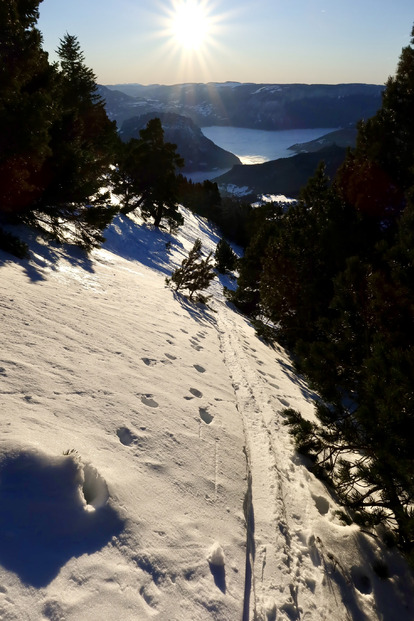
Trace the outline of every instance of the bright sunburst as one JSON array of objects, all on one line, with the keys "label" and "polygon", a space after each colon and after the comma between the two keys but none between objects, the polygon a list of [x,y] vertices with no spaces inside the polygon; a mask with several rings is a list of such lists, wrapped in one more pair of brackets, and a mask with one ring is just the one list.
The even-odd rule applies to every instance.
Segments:
[{"label": "bright sunburst", "polygon": [[223,37],[230,16],[229,12],[224,13],[217,8],[222,0],[155,0],[155,9],[159,11],[159,20],[160,28],[154,36],[161,38],[164,44],[159,47],[159,58],[163,65],[163,70],[166,76],[165,80],[170,83],[169,73],[175,76],[174,80],[184,82],[211,80],[215,60],[224,52]]},{"label": "bright sunburst", "polygon": [[176,43],[183,48],[187,50],[199,50],[205,43],[211,31],[211,20],[208,14],[205,4],[196,0],[185,0],[175,5],[174,11],[171,17],[171,32]]}]

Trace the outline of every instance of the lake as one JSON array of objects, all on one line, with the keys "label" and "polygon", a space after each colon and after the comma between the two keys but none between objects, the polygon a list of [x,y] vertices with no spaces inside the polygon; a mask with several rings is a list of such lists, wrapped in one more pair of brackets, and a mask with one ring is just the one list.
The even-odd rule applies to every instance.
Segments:
[{"label": "lake", "polygon": [[313,140],[339,128],[294,129],[290,130],[271,131],[230,127],[213,126],[202,128],[202,133],[220,147],[237,155],[243,164],[256,164],[268,161],[293,156],[296,152],[287,150],[292,145]]},{"label": "lake", "polygon": [[[338,128],[295,129],[291,130],[270,131],[222,126],[212,126],[201,128],[204,135],[220,147],[237,155],[243,164],[259,164],[271,160],[295,156],[295,151],[289,151],[289,147],[297,143],[302,143],[314,140]],[[228,169],[188,173],[185,175],[195,182],[201,182],[206,179],[211,179],[225,173]]]}]

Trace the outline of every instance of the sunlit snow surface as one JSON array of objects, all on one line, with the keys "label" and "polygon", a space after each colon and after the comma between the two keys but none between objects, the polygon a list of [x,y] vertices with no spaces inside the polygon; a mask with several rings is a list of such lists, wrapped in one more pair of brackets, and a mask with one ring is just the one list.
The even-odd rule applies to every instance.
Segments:
[{"label": "sunlit snow surface", "polygon": [[[232,286],[229,278],[214,281],[208,307],[194,305],[165,286],[165,279],[187,254],[196,237],[201,237],[205,253],[214,249],[219,237],[203,220],[185,212],[186,224],[175,236],[120,216],[109,229],[105,246],[87,258],[78,250],[47,245],[30,233],[31,260],[14,262],[0,252],[0,307],[2,334],[0,357],[0,620],[104,621],[193,621],[204,620],[325,621],[413,620],[413,581],[398,555],[382,546],[378,537],[341,524],[335,513],[337,505],[327,489],[310,474],[296,454],[281,412],[288,405],[312,417],[314,395],[295,374],[288,356],[280,347],[271,348],[257,339],[249,322],[225,302],[221,285]],[[380,579],[373,568],[386,565],[391,578]]]}]

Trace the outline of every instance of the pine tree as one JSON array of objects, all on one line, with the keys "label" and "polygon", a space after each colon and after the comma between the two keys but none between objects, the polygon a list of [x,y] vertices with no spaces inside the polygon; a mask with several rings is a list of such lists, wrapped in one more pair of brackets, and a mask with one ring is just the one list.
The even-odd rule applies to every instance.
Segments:
[{"label": "pine tree", "polygon": [[300,200],[296,205],[292,205],[280,219],[278,228],[266,246],[262,262],[262,270],[260,282],[260,299],[263,313],[278,326],[281,337],[293,346],[301,339],[311,341],[320,338],[319,320],[329,314],[329,304],[333,293],[332,278],[343,267],[353,241],[354,232],[352,212],[337,195],[326,174],[323,162],[301,193]]},{"label": "pine tree", "polygon": [[388,79],[383,95],[382,106],[375,116],[368,120],[359,124],[356,149],[349,154],[339,175],[338,181],[346,200],[362,212],[379,220],[382,229],[386,220],[393,222],[407,203],[407,192],[414,185],[413,146],[414,140],[414,116],[412,112],[414,105],[414,26],[411,37],[411,45],[403,48],[395,76]]},{"label": "pine tree", "polygon": [[109,195],[101,192],[101,188],[108,186],[110,167],[114,160],[115,149],[118,141],[115,123],[110,121],[105,112],[103,100],[98,96],[95,76],[92,70],[85,66],[84,56],[76,37],[66,34],[59,45],[58,54],[60,59],[59,90],[56,94],[59,106],[59,113],[50,130],[52,155],[47,162],[47,171],[50,181],[38,204],[38,212],[48,216],[53,231],[58,238],[64,238],[66,224],[78,243],[88,248],[98,245],[103,241],[102,231],[111,221],[115,210],[107,206]]},{"label": "pine tree", "polygon": [[132,139],[127,145],[121,147],[116,170],[113,176],[114,193],[120,195],[123,206],[120,212],[127,214],[139,208],[144,219],[153,218],[154,226],[159,227],[162,220],[166,219],[170,227],[178,226],[183,220],[178,208],[179,179],[176,171],[185,164],[176,151],[176,145],[164,141],[164,131],[159,118],[154,118],[148,122],[147,126],[141,130],[139,140]]},{"label": "pine tree", "polygon": [[214,256],[216,263],[216,268],[220,273],[225,274],[229,271],[233,271],[236,267],[237,263],[237,256],[227,241],[223,237],[218,243],[215,251]]},{"label": "pine tree", "polygon": [[216,277],[211,262],[212,253],[210,252],[204,260],[202,257],[202,244],[200,239],[196,239],[193,247],[190,251],[188,257],[183,260],[180,268],[177,268],[172,274],[171,278],[166,278],[166,284],[174,287],[176,291],[188,289],[189,293],[189,299],[193,300],[194,294],[197,293],[197,301],[206,302],[207,298],[198,292],[207,289],[211,282]]},{"label": "pine tree", "polygon": [[35,27],[39,14],[38,7],[41,0],[27,0],[23,2],[16,0],[9,0],[0,2],[0,209],[0,214],[17,214],[29,209],[42,193],[47,183],[47,178],[43,168],[45,160],[51,154],[49,130],[55,115],[53,91],[55,76],[55,69],[49,65],[47,53],[43,51],[41,46],[42,40],[40,32]]}]

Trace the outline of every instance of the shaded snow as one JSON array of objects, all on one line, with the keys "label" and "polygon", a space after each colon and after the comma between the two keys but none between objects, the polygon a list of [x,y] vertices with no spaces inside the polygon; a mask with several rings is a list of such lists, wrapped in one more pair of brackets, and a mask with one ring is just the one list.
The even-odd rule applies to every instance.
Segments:
[{"label": "shaded snow", "polygon": [[[107,232],[107,243],[87,259],[80,251],[46,245],[31,234],[32,253],[29,261],[12,262],[0,252],[0,312],[2,323],[2,347],[0,353],[0,618],[6,620],[137,620],[190,621],[206,620],[349,621],[413,619],[412,579],[400,557],[383,546],[377,536],[362,532],[355,526],[345,526],[337,519],[335,498],[309,472],[295,452],[283,418],[283,407],[291,406],[311,418],[314,396],[294,370],[287,354],[280,347],[272,348],[257,339],[251,324],[224,301],[221,288],[229,279],[213,282],[209,307],[194,305],[164,286],[165,277],[178,265],[199,236],[205,251],[214,250],[220,236],[203,220],[185,212],[186,224],[175,237],[120,216]],[[374,567],[386,565],[390,578],[380,580]]]}]

